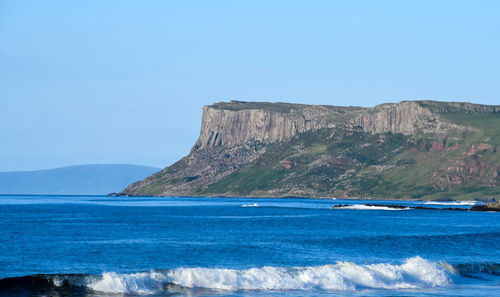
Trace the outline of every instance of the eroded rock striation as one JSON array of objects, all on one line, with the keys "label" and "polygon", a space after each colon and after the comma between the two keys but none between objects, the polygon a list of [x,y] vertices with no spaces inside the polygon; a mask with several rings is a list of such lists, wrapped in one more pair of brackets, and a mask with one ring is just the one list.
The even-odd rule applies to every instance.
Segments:
[{"label": "eroded rock striation", "polygon": [[233,101],[227,103],[221,103],[203,107],[202,125],[200,136],[193,149],[195,150],[224,145],[231,146],[242,144],[251,141],[256,141],[267,143],[285,140],[303,132],[325,128],[334,128],[339,121],[336,116],[340,118],[345,114],[363,110],[359,107],[340,107],[277,103],[261,103]]},{"label": "eroded rock striation", "polygon": [[442,123],[437,115],[432,113],[430,110],[423,107],[419,104],[415,102],[408,101],[397,104],[386,104],[380,105],[362,114],[354,119],[354,122],[362,127],[363,131],[368,132],[373,134],[390,132],[394,134],[400,133],[408,136],[418,130],[424,133],[431,133],[440,131]]},{"label": "eroded rock striation", "polygon": [[204,106],[200,136],[188,156],[155,174],[126,188],[120,195],[202,196],[303,197],[368,197],[418,199],[453,198],[471,199],[500,194],[500,157],[498,149],[500,145],[500,107],[463,103],[452,103],[433,101],[408,101],[379,105],[372,108],[276,103],[231,101]]}]

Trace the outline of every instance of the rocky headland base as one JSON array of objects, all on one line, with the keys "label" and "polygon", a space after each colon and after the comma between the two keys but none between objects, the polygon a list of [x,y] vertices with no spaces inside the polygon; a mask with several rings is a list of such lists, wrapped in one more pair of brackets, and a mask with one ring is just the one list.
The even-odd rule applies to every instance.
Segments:
[{"label": "rocky headland base", "polygon": [[[363,204],[361,205],[367,208],[379,209],[381,208],[396,209],[400,210],[405,209],[430,210],[451,211],[483,211],[500,212],[500,202],[495,202],[493,203],[488,203],[484,205],[476,205],[469,208],[447,207],[438,208],[438,207],[411,206],[404,205],[384,204]],[[354,206],[353,205],[345,204],[339,204],[332,207],[332,209],[336,209],[351,208]]]}]

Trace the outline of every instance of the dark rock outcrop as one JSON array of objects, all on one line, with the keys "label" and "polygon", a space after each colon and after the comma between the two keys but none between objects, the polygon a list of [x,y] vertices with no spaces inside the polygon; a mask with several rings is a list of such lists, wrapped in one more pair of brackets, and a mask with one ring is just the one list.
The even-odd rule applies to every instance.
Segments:
[{"label": "dark rock outcrop", "polygon": [[500,202],[491,202],[493,203],[488,203],[485,205],[480,205],[474,206],[470,209],[473,211],[485,211],[500,212]]}]

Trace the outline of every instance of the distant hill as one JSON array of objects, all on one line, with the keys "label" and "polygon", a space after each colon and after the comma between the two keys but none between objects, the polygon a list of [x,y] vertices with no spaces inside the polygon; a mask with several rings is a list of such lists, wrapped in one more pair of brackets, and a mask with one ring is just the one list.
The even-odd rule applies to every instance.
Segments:
[{"label": "distant hill", "polygon": [[405,101],[393,104],[383,104],[370,108],[347,106],[307,105],[299,104],[231,101],[204,106],[200,136],[189,155],[159,172],[126,188],[121,195],[278,197],[320,197],[403,199],[449,199],[468,200],[478,198],[500,197],[500,107],[467,103],[428,101]]},{"label": "distant hill", "polygon": [[0,194],[44,194],[93,195],[106,194],[120,191],[129,184],[135,181],[140,180],[158,171],[159,168],[145,166],[131,165],[110,165],[94,164],[92,165],[81,165],[65,167],[53,169],[32,171],[0,172]]}]

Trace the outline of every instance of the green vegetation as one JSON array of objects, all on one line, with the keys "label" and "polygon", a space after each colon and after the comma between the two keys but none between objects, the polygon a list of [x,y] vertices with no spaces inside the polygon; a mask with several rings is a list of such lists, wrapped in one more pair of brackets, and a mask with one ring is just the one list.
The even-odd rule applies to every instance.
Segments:
[{"label": "green vegetation", "polygon": [[[400,134],[396,135],[389,134],[373,135],[358,132],[348,133],[339,130],[323,129],[318,131],[302,133],[288,142],[270,144],[265,154],[255,162],[249,164],[242,169],[230,175],[219,182],[199,190],[200,194],[232,193],[242,195],[255,195],[260,192],[278,189],[283,190],[283,195],[287,195],[287,190],[297,189],[306,191],[310,190],[316,192],[320,196],[331,196],[337,189],[337,185],[341,176],[349,170],[358,170],[364,167],[379,164],[391,159],[393,153],[402,150],[406,142],[407,137]],[[363,189],[367,187],[369,183],[363,184]]]},{"label": "green vegetation", "polygon": [[166,180],[156,183],[154,183],[141,189],[141,194],[146,195],[156,195],[164,190],[166,186],[178,183],[190,182],[199,178],[199,176],[188,176],[190,177],[181,178]]},{"label": "green vegetation", "polygon": [[[440,114],[443,118],[457,125],[469,127],[473,129],[452,129],[443,141],[446,143],[446,149],[442,151],[432,151],[431,143],[437,138],[433,135],[425,135],[413,136],[414,147],[421,148],[416,151],[404,150],[389,162],[396,166],[378,173],[371,168],[366,168],[360,171],[356,177],[343,183],[351,186],[353,192],[363,196],[368,193],[378,197],[384,197],[411,199],[472,199],[480,197],[500,195],[500,155],[497,151],[497,147],[500,143],[500,113],[470,113],[453,111]],[[490,145],[483,150],[475,152],[471,149],[473,145],[477,148],[481,143]],[[462,165],[456,167],[457,163]]]},{"label": "green vegetation", "polygon": [[284,113],[289,113],[293,109],[298,109],[306,107],[308,105],[286,103],[276,102],[278,103],[260,102],[255,102],[233,101],[228,102],[222,102],[211,105],[212,108],[237,111],[239,110],[252,109],[262,109]]},{"label": "green vegetation", "polygon": [[476,113],[454,112],[448,112],[441,115],[444,119],[446,119],[455,124],[465,126],[469,126],[477,129],[478,130],[474,138],[468,139],[473,143],[477,143],[482,142],[489,143],[493,145],[500,146],[500,113]]},{"label": "green vegetation", "polygon": [[[221,102],[210,105],[211,108],[227,110],[236,111],[254,109],[258,109],[262,110],[273,111],[283,113],[289,113],[293,110],[298,110],[306,108],[311,106],[311,105],[291,103],[275,102],[276,103],[266,102],[253,102],[237,101],[233,100],[229,102]],[[363,109],[360,107],[330,106],[331,105],[318,105],[318,107],[331,110],[337,113],[343,113],[347,111],[351,111]]]}]

